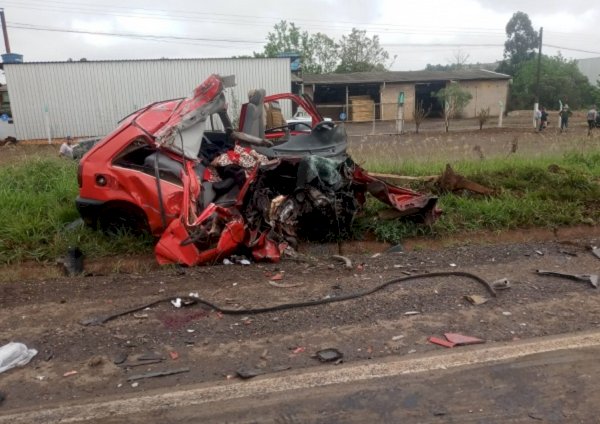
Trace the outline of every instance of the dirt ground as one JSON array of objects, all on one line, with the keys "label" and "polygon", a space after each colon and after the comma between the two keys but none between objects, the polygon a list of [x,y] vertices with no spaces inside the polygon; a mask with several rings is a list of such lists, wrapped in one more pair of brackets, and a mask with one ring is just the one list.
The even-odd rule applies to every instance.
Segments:
[{"label": "dirt ground", "polygon": [[[29,365],[0,374],[0,390],[6,396],[1,413],[20,408],[162,388],[238,378],[235,371],[244,368],[272,374],[286,369],[302,369],[320,364],[312,355],[320,349],[334,347],[344,353],[344,362],[381,358],[391,355],[410,355],[443,348],[427,343],[428,336],[457,332],[483,338],[489,343],[596,328],[600,326],[600,298],[597,290],[585,283],[534,274],[536,269],[592,274],[600,270],[600,261],[586,247],[600,244],[600,231],[590,227],[584,236],[566,229],[547,241],[487,244],[464,243],[451,247],[432,246],[402,253],[350,254],[352,269],[323,255],[316,257],[309,251],[302,261],[287,261],[279,264],[225,265],[189,269],[171,268],[138,273],[6,282],[0,285],[0,345],[16,340],[40,351]],[[391,278],[440,271],[463,271],[475,273],[489,281],[507,277],[513,286],[493,299],[481,284],[459,276],[431,277],[395,285],[371,295],[339,303],[260,314],[224,315],[199,305],[177,308],[167,301],[136,313],[128,314],[100,326],[84,326],[79,323],[83,319],[122,310],[163,298],[198,292],[199,297],[226,308],[250,308],[340,296],[372,288]],[[189,367],[188,373],[140,380],[137,385],[127,380],[134,375]],[[463,296],[475,294],[487,297],[488,303],[472,306]],[[277,274],[284,276],[279,282],[293,287],[275,287],[268,282]],[[145,355],[156,358],[160,362],[149,364],[137,360]]]},{"label": "dirt ground", "polygon": [[[302,260],[279,263],[188,268],[157,268],[152,257],[127,258],[88,262],[87,269],[92,275],[79,278],[59,277],[59,269],[28,265],[0,269],[5,278],[0,278],[0,346],[15,340],[40,351],[29,365],[0,374],[0,391],[6,398],[0,405],[0,416],[20,408],[38,408],[78,400],[146,391],[205,382],[233,380],[241,367],[271,374],[287,369],[303,369],[320,364],[312,355],[320,349],[334,347],[344,353],[344,361],[374,360],[395,355],[412,355],[444,348],[427,343],[427,337],[453,331],[479,337],[490,343],[600,328],[600,298],[597,290],[584,283],[534,274],[537,268],[583,274],[600,273],[600,260],[590,253],[588,246],[600,246],[600,229],[596,227],[550,231],[537,230],[484,235],[468,239],[406,241],[403,253],[380,253],[389,246],[376,244],[346,245],[344,251],[353,261],[351,270],[330,258],[337,246],[308,246]],[[447,155],[473,155],[473,145],[480,145],[484,154],[502,154],[517,136],[520,151],[533,154],[555,145],[558,152],[573,148],[572,142],[585,134],[583,128],[575,128],[567,134],[491,128],[483,131],[468,129],[448,134],[427,132],[398,137],[396,147],[408,142],[407,155],[424,156],[443,143]],[[489,281],[508,277],[512,287],[492,298],[480,284],[459,276],[429,277],[395,285],[356,300],[261,314],[225,315],[199,305],[177,308],[167,301],[145,310],[125,315],[100,326],[82,326],[80,320],[119,311],[166,297],[198,293],[199,297],[226,308],[255,308],[284,303],[337,297],[372,288],[392,278],[441,271],[472,272]],[[54,155],[59,145],[19,145],[0,147],[0,166],[29,156]],[[190,370],[176,375],[128,381],[133,375],[184,368]],[[484,305],[472,306],[464,297],[476,294],[490,298]],[[350,140],[353,153],[366,138],[358,136]],[[276,287],[268,282],[277,274],[283,275],[279,283],[290,287]],[[156,364],[138,360],[143,356],[155,358]],[[376,143],[389,143],[382,135]]]}]

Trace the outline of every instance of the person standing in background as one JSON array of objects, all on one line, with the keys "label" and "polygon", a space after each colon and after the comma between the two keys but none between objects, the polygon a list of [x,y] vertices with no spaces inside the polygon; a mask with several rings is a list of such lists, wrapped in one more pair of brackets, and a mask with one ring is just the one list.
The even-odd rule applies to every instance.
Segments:
[{"label": "person standing in background", "polygon": [[568,121],[570,113],[571,113],[569,109],[568,105],[565,105],[559,113],[560,117],[560,128],[561,132],[566,131],[568,128]]},{"label": "person standing in background", "polygon": [[593,128],[595,128],[597,115],[596,105],[592,105],[590,109],[587,114],[588,132],[588,136],[591,136]]},{"label": "person standing in background", "polygon": [[541,107],[540,110],[540,123],[539,130],[540,132],[545,128],[547,127],[548,115],[544,107]]}]

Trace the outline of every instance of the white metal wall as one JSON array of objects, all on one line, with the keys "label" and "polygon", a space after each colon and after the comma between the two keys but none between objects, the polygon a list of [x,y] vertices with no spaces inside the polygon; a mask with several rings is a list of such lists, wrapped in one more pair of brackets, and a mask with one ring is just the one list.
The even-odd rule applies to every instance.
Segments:
[{"label": "white metal wall", "polygon": [[188,96],[209,74],[236,75],[236,87],[228,90],[229,113],[232,119],[236,116],[234,95],[239,105],[246,102],[248,90],[255,88],[265,88],[268,94],[287,92],[291,91],[291,79],[289,59],[187,59],[80,62],[62,62],[5,64],[4,68],[18,140],[47,138],[47,120],[52,137],[64,137],[101,136],[113,130],[119,120],[133,111],[151,102]]},{"label": "white metal wall", "polygon": [[579,69],[588,79],[590,83],[595,86],[597,81],[600,79],[600,56],[595,58],[581,59],[577,60],[577,65]]}]

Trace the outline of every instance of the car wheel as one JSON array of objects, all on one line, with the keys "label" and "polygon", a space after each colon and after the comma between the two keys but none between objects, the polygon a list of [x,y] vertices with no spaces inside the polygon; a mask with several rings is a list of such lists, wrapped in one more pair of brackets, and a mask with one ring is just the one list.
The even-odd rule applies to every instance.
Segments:
[{"label": "car wheel", "polygon": [[134,235],[142,235],[150,232],[147,218],[143,211],[134,205],[119,203],[105,205],[101,210],[98,216],[98,226],[105,234],[112,235],[120,234],[124,232],[128,232]]}]

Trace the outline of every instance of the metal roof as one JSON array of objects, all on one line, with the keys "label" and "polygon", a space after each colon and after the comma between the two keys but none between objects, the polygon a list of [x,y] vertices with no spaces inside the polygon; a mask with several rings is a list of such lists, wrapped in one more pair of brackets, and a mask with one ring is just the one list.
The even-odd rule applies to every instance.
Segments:
[{"label": "metal roof", "polygon": [[453,80],[507,80],[512,76],[482,69],[477,70],[469,69],[467,70],[437,71],[403,71],[369,72],[342,73],[303,75],[304,84],[345,84],[368,83],[373,83],[416,82],[440,81]]}]

